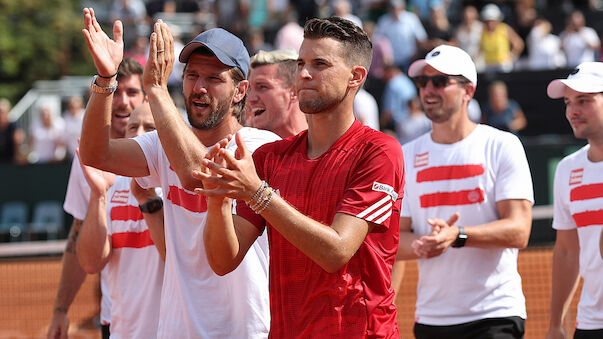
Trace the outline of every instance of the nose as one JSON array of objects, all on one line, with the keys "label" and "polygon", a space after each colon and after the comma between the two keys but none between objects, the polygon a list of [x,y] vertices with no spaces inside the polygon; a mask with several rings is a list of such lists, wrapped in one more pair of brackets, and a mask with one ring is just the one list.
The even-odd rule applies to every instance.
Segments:
[{"label": "nose", "polygon": [[301,67],[301,69],[298,69],[298,74],[299,78],[308,80],[312,79],[312,78],[307,68],[304,66],[305,67]]},{"label": "nose", "polygon": [[114,104],[115,104],[119,107],[123,107],[127,106],[128,101],[127,98],[127,93],[124,91],[117,91],[114,93],[113,100]]},{"label": "nose", "polygon": [[193,91],[196,93],[206,94],[207,92],[207,90],[204,83],[200,77],[195,83],[193,87]]},{"label": "nose", "polygon": [[140,125],[139,125],[136,131],[136,136],[139,136],[145,134],[144,126],[142,124]]}]

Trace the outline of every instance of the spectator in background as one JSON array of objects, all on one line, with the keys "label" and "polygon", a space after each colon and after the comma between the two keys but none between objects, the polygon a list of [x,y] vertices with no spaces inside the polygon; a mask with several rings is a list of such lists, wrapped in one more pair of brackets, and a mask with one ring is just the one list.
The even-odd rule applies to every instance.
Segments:
[{"label": "spectator in background", "polygon": [[426,27],[426,31],[428,36],[428,41],[426,45],[430,49],[434,48],[439,45],[444,44],[452,44],[451,42],[453,39],[453,28],[448,20],[445,8],[443,6],[439,6],[431,9],[430,15],[429,17],[430,19]]},{"label": "spectator in background", "polygon": [[488,4],[482,9],[481,16],[484,26],[480,44],[485,63],[485,71],[490,72],[510,72],[513,68],[513,63],[520,55],[524,47],[524,43],[517,33],[509,26],[502,21],[503,15],[498,6],[494,4]]},{"label": "spectator in background", "polygon": [[352,13],[352,8],[350,2],[347,0],[335,0],[333,8],[333,15],[349,20],[358,26],[362,28],[363,26],[362,20],[357,16]]},{"label": "spectator in background", "polygon": [[31,151],[27,158],[30,163],[41,163],[56,162],[65,159],[65,149],[62,136],[64,129],[64,125],[63,121],[58,115],[53,112],[49,106],[42,106],[39,111],[39,120],[33,124],[30,134],[30,140],[29,144]]},{"label": "spectator in background", "polygon": [[411,62],[417,55],[419,50],[425,49],[425,44],[427,40],[427,34],[420,20],[414,13],[407,11],[403,0],[389,0],[389,11],[378,20],[376,32],[381,35],[387,37],[390,41],[393,48],[394,62],[402,71],[406,72]]},{"label": "spectator in background", "polygon": [[484,69],[484,64],[480,46],[483,26],[482,22],[478,20],[478,10],[473,6],[466,6],[463,10],[462,17],[462,21],[455,31],[452,43],[458,46],[469,54],[476,65],[477,71],[479,72]]},{"label": "spectator in background", "polygon": [[396,135],[399,135],[397,129],[398,124],[407,118],[408,112],[408,101],[417,95],[416,87],[411,80],[395,65],[387,65],[385,72],[385,78],[387,81],[383,97],[382,112],[380,119],[380,125],[382,129],[395,131]]},{"label": "spectator in background", "polygon": [[147,13],[145,3],[141,0],[114,0],[110,12],[110,19],[112,23],[116,20],[121,20],[123,27],[124,48],[127,50],[131,48],[135,43],[138,36],[145,35],[147,34],[143,30]]},{"label": "spectator in background", "polygon": [[528,65],[531,70],[540,70],[555,69],[565,67],[566,63],[565,57],[561,49],[561,41],[559,37],[551,33],[552,27],[551,23],[545,19],[541,18],[537,18],[531,31],[528,36],[527,42],[528,52]]},{"label": "spectator in background", "polygon": [[290,49],[299,52],[299,49],[303,40],[303,28],[297,22],[295,16],[295,12],[291,10],[287,15],[287,21],[277,32],[274,44],[276,49],[282,50],[286,50]]},{"label": "spectator in background", "polygon": [[408,101],[408,114],[406,118],[398,123],[397,127],[398,133],[398,138],[401,144],[404,144],[430,131],[432,127],[431,122],[424,113],[421,104],[420,98],[417,96]]},{"label": "spectator in background", "polygon": [[434,8],[443,7],[444,5],[443,0],[409,0],[408,2],[409,6],[408,7],[419,17],[422,22],[426,23],[430,21],[431,12]]},{"label": "spectator in background", "polygon": [[523,112],[519,104],[514,100],[509,98],[506,84],[501,81],[494,81],[488,88],[488,101],[483,110],[482,122],[498,129],[516,134],[527,126],[527,121]]},{"label": "spectator in background", "polygon": [[78,147],[78,140],[81,134],[82,124],[85,109],[83,100],[81,96],[73,96],[68,99],[66,109],[63,113],[64,128],[62,133],[63,141],[67,149],[67,155],[69,159],[73,159],[75,152]]},{"label": "spectator in background", "polygon": [[23,163],[24,161],[21,156],[21,146],[25,138],[25,132],[14,122],[9,122],[8,115],[11,109],[11,104],[6,98],[0,98],[0,163]]},{"label": "spectator in background", "polygon": [[367,91],[373,95],[381,111],[382,97],[386,83],[385,72],[386,65],[393,64],[393,50],[390,42],[388,38],[374,31],[375,27],[375,22],[371,21],[364,22],[364,30],[371,39],[373,47],[373,53],[372,62],[368,74],[367,79],[364,85]]},{"label": "spectator in background", "polygon": [[265,41],[264,30],[261,28],[253,28],[249,30],[248,39],[248,50],[250,55],[254,55],[261,51],[271,51],[275,48],[269,43]]},{"label": "spectator in background", "polygon": [[134,44],[128,48],[126,52],[124,53],[124,57],[131,57],[143,66],[146,64],[149,49],[148,44],[148,37],[144,36],[138,36],[134,42]]},{"label": "spectator in background", "polygon": [[356,95],[354,99],[353,107],[353,111],[354,115],[359,121],[365,125],[370,127],[378,131],[380,130],[379,119],[379,110],[377,102],[373,95],[372,95],[363,88],[361,87]]},{"label": "spectator in background", "polygon": [[581,11],[574,11],[567,19],[566,29],[560,34],[562,47],[567,59],[567,66],[572,68],[583,62],[591,61],[595,61],[595,52],[598,51],[601,46],[599,37],[594,29],[585,26],[585,18]]}]

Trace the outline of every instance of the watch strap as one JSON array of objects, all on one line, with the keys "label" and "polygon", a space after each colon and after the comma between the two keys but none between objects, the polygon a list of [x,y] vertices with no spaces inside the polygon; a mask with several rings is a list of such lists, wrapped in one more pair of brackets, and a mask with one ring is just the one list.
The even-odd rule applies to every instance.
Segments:
[{"label": "watch strap", "polygon": [[96,82],[97,78],[98,79],[99,75],[95,75],[93,78],[91,85],[91,90],[96,93],[103,94],[111,94],[115,92],[117,88],[118,84],[116,80],[113,84],[113,85],[107,87],[99,86]]},{"label": "watch strap", "polygon": [[466,234],[463,226],[459,226],[458,229],[459,229],[459,233],[456,240],[453,242],[452,247],[455,248],[459,248],[464,247],[467,239],[467,234]]}]

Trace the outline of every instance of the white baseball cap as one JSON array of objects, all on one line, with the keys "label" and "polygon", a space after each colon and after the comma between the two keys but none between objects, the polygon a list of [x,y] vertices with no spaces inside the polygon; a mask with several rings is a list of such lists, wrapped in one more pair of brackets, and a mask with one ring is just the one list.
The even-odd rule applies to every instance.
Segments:
[{"label": "white baseball cap", "polygon": [[477,73],[475,65],[469,54],[460,48],[448,45],[440,45],[429,52],[425,58],[413,62],[409,68],[408,73],[410,77],[422,76],[424,67],[428,65],[440,72],[449,75],[462,75],[477,87]]},{"label": "white baseball cap", "polygon": [[503,17],[504,17],[503,14],[497,5],[492,3],[485,6],[484,6],[481,12],[481,18],[483,21],[494,20],[498,21],[502,21]]},{"label": "white baseball cap", "polygon": [[566,79],[557,79],[550,82],[547,88],[547,93],[549,97],[555,99],[564,97],[566,86],[578,92],[585,93],[598,93],[603,92],[603,62],[583,62],[572,71]]}]

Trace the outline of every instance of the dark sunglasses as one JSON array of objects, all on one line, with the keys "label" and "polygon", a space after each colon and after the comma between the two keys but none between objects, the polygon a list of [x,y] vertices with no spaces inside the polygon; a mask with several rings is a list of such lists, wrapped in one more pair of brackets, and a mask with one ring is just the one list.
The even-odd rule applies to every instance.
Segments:
[{"label": "dark sunglasses", "polygon": [[419,76],[412,78],[412,79],[416,86],[420,88],[424,88],[430,80],[435,88],[442,88],[446,87],[449,83],[449,79],[454,79],[463,84],[470,82],[465,78],[460,76],[438,75],[433,76]]}]

